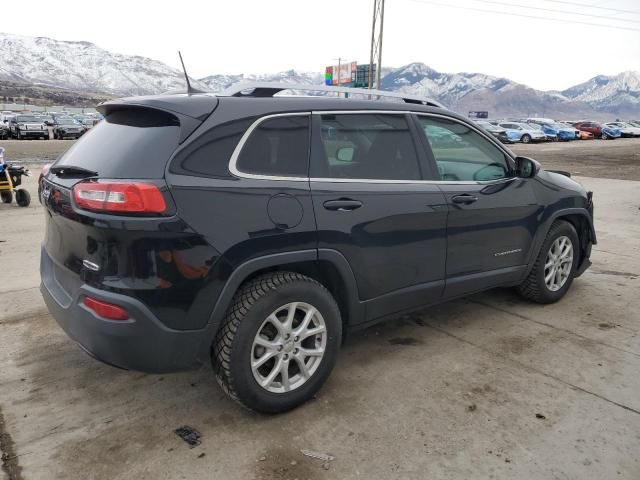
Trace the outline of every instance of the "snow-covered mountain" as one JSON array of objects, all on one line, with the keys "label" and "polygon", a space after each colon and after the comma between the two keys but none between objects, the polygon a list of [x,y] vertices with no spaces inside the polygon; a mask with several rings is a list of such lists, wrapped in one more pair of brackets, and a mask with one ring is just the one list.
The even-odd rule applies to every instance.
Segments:
[{"label": "snow-covered mountain", "polygon": [[640,109],[640,71],[627,71],[614,76],[609,76],[599,75],[583,83],[570,88],[562,92],[564,96],[570,99],[578,101],[589,102],[600,108],[618,106],[626,104],[635,105]]},{"label": "snow-covered mountain", "polygon": [[[488,110],[492,116],[555,116],[559,118],[587,118],[602,119],[614,116],[640,118],[640,72],[625,72],[615,76],[599,76],[563,91],[542,92],[507,79],[479,73],[441,73],[422,63],[412,63],[399,68],[383,68],[382,89],[430,97],[457,111],[465,113],[469,110]],[[182,72],[150,58],[112,53],[88,42],[70,42],[41,37],[29,37],[0,33],[0,95],[9,95],[9,91],[35,85],[39,88],[53,87],[71,92],[121,96],[161,93],[165,91],[186,88]],[[304,72],[289,70],[273,74],[212,75],[192,82],[195,87],[216,92],[238,82],[263,81],[308,84],[323,84],[322,72]]]},{"label": "snow-covered mountain", "polygon": [[[70,90],[96,92],[119,96],[151,94],[178,88],[184,88],[185,80],[182,72],[158,61],[139,56],[124,55],[110,52],[88,42],[61,41],[43,37],[31,37],[0,33],[0,81],[28,84],[35,84],[65,88]],[[194,81],[194,86],[204,87]]]},{"label": "snow-covered mountain", "polygon": [[433,98],[453,109],[462,112],[470,110],[488,110],[491,114],[517,116],[555,116],[561,118],[589,117],[594,118],[609,118],[612,114],[618,116],[640,117],[640,72],[625,72],[613,77],[599,76],[581,84],[561,92],[553,91],[539,91],[507,79],[478,73],[441,73],[421,63],[413,63],[389,72],[382,80],[382,88]]},{"label": "snow-covered mountain", "polygon": [[384,77],[381,82],[383,89],[396,91],[428,97],[436,99],[447,105],[455,104],[463,97],[471,92],[483,89],[487,89],[493,92],[504,92],[519,85],[505,78],[500,78],[478,73],[459,73],[451,74],[438,72],[422,63],[413,63],[403,67],[393,70]]},{"label": "snow-covered mountain", "polygon": [[249,74],[227,75],[212,75],[198,80],[209,88],[212,92],[218,92],[236,83],[247,82],[273,82],[292,83],[308,85],[318,84],[322,84],[324,78],[322,74],[317,72],[301,72],[294,70],[289,70],[272,74]]}]

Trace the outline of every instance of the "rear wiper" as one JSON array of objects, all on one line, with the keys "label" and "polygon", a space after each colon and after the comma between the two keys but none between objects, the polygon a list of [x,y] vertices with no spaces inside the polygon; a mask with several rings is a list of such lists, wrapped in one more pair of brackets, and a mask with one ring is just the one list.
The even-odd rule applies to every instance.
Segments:
[{"label": "rear wiper", "polygon": [[50,172],[56,175],[61,178],[66,177],[79,177],[81,178],[97,176],[99,173],[87,169],[82,167],[61,165],[62,166],[55,166],[50,168]]}]

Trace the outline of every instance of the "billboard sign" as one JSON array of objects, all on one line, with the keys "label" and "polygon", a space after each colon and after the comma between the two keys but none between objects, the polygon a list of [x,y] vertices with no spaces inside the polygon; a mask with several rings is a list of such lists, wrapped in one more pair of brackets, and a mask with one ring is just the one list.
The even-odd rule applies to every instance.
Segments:
[{"label": "billboard sign", "polygon": [[488,119],[489,115],[489,111],[469,111],[468,118],[484,119]]},{"label": "billboard sign", "polygon": [[355,82],[357,67],[357,62],[351,62],[347,63],[343,63],[339,65],[329,66],[325,68],[325,85],[338,85],[349,84]]}]

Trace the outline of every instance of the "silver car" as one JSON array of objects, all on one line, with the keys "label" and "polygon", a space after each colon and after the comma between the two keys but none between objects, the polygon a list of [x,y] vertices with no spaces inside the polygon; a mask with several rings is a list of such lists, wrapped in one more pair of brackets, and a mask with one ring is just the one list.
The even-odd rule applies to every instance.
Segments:
[{"label": "silver car", "polygon": [[543,131],[530,124],[515,122],[503,122],[499,124],[499,126],[506,129],[515,130],[521,133],[519,141],[523,143],[540,142],[546,141],[547,137]]}]

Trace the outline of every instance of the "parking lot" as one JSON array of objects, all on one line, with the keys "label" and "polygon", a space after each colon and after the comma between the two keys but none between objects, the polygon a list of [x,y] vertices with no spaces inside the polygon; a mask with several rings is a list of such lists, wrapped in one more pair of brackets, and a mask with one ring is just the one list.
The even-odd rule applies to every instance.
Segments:
[{"label": "parking lot", "polygon": [[[371,328],[352,337],[343,348],[332,376],[315,400],[286,415],[266,416],[247,412],[229,400],[216,385],[210,365],[195,372],[167,375],[150,375],[114,369],[89,357],[63,333],[47,312],[39,292],[39,250],[43,232],[43,211],[36,199],[35,177],[26,179],[34,200],[30,209],[0,204],[0,303],[0,447],[2,454],[1,480],[38,479],[353,479],[640,479],[640,249],[640,138],[513,146],[515,152],[542,160],[544,167],[571,171],[594,195],[598,245],[594,247],[592,268],[576,281],[567,296],[558,304],[543,306],[526,303],[509,290],[495,290],[441,305]],[[72,141],[2,141],[8,158],[33,163],[49,162]],[[186,424],[202,433],[202,444],[192,449],[173,432]],[[327,462],[302,455],[301,448],[334,456]]]}]

